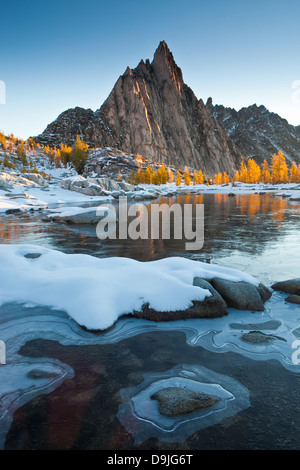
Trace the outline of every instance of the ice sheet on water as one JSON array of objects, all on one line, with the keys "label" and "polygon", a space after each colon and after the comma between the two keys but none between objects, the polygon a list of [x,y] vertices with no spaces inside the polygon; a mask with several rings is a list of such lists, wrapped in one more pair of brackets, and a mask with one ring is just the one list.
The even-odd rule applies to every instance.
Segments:
[{"label": "ice sheet on water", "polygon": [[[144,440],[154,437],[164,442],[182,442],[195,432],[208,426],[215,425],[226,417],[231,416],[248,407],[250,403],[248,390],[235,380],[230,377],[217,373],[199,365],[188,365],[184,364],[162,373],[146,374],[142,383],[137,386],[120,390],[123,401],[119,408],[117,417],[127,430],[134,436],[136,445],[141,444]],[[219,400],[212,406],[184,414],[172,416],[166,416],[160,413],[157,401],[151,398],[154,393],[168,387],[180,388],[205,393],[216,396]]]}]

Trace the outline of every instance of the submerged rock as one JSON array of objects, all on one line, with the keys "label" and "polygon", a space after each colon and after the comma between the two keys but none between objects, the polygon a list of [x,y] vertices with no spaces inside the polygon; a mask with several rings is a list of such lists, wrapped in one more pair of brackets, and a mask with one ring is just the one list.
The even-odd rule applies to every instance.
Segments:
[{"label": "submerged rock", "polygon": [[249,332],[242,335],[241,338],[244,341],[254,344],[268,344],[272,342],[277,339],[284,341],[285,341],[283,337],[282,339],[281,337],[263,333],[264,332],[253,330],[255,331],[249,331]]},{"label": "submerged rock", "polygon": [[54,372],[46,371],[38,369],[33,369],[35,370],[32,370],[27,373],[27,377],[31,379],[47,379],[52,378],[59,377],[59,374]]},{"label": "submerged rock", "polygon": [[275,283],[271,287],[275,290],[280,291],[291,294],[295,294],[300,295],[300,278],[294,278],[296,279],[292,279]]},{"label": "submerged rock", "polygon": [[219,399],[218,397],[201,392],[193,391],[177,387],[169,387],[158,391],[151,396],[152,400],[159,400],[159,405],[160,413],[169,416],[175,416],[179,414],[183,414],[192,412],[198,409],[210,407],[214,405]]},{"label": "submerged rock", "polygon": [[30,259],[36,259],[40,257],[41,255],[42,257],[41,253],[28,253],[24,255],[25,258]]},{"label": "submerged rock", "polygon": [[259,331],[250,331],[250,332],[243,334],[241,337],[242,340],[253,344],[267,344],[271,342],[275,339],[274,337],[266,334]]},{"label": "submerged rock", "polygon": [[232,323],[229,325],[232,329],[247,330],[255,330],[253,329],[260,330],[274,330],[278,329],[281,325],[282,324],[280,321],[274,320],[270,320],[262,323],[251,323],[247,324],[241,323]]}]

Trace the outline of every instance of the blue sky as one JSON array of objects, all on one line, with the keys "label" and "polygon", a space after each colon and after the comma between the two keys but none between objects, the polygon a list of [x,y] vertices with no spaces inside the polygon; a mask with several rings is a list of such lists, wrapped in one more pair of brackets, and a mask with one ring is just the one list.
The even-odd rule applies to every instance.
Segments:
[{"label": "blue sky", "polygon": [[255,103],[264,105],[271,111],[278,113],[292,124],[300,126],[300,30],[299,26],[300,10],[300,0],[275,1],[265,0],[239,1],[233,0],[187,1],[169,0],[115,0],[111,2],[99,0],[0,0],[1,14],[0,45],[0,81],[6,85],[6,104],[0,104],[0,130],[24,138],[38,134],[62,112],[71,107],[79,106],[95,110],[100,107],[127,66],[134,68],[141,59],[152,59],[159,42],[165,40],[173,54],[177,65],[182,69],[184,80],[193,90],[197,96],[205,101],[211,96],[215,104],[222,104],[238,109]]}]

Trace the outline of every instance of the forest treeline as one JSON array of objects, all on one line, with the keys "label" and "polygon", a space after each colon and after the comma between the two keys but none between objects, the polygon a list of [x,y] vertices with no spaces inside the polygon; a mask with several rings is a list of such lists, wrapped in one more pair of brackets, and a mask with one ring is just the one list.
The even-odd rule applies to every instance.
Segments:
[{"label": "forest treeline", "polygon": [[214,176],[206,176],[202,170],[190,170],[186,165],[183,172],[178,171],[174,172],[163,165],[156,170],[151,168],[149,164],[145,170],[139,169],[135,172],[132,172],[129,178],[129,182],[133,184],[162,184],[175,182],[179,186],[182,182],[186,185],[197,184],[222,184],[239,182],[252,184],[263,183],[267,184],[294,183],[300,183],[300,166],[293,162],[289,165],[283,153],[280,151],[272,156],[270,164],[265,159],[261,166],[252,158],[242,161],[239,169],[235,172],[234,176],[230,178],[227,172],[221,172],[214,174]]},{"label": "forest treeline", "polygon": [[[279,151],[272,156],[270,163],[266,160],[260,165],[252,158],[242,160],[240,167],[231,178],[227,172],[220,172],[213,175],[206,175],[201,169],[197,170],[191,170],[186,165],[183,171],[172,169],[167,167],[163,164],[148,165],[145,169],[140,168],[136,171],[132,171],[127,179],[129,183],[136,185],[139,184],[153,184],[157,185],[169,183],[174,183],[178,186],[182,184],[189,185],[208,184],[223,184],[239,182],[252,184],[263,183],[267,184],[294,183],[300,183],[300,164],[293,163],[288,162],[282,151]],[[37,171],[33,165],[30,157],[34,156],[40,150],[42,150],[52,165],[58,168],[65,167],[70,164],[73,165],[77,172],[81,175],[87,160],[89,148],[87,144],[78,136],[77,136],[73,147],[61,143],[59,148],[41,145],[30,138],[25,141],[16,137],[12,134],[7,136],[0,132],[0,147],[4,152],[4,157],[2,163],[3,168],[14,168],[16,163],[18,162],[23,164],[23,171]],[[123,179],[123,175],[119,171],[118,180]]]}]

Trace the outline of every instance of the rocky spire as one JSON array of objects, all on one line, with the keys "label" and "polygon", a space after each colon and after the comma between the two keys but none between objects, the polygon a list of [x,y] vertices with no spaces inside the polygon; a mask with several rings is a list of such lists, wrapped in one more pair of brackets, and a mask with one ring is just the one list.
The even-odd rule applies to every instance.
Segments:
[{"label": "rocky spire", "polygon": [[186,165],[203,171],[208,175],[225,171],[232,175],[240,165],[241,157],[239,150],[224,131],[202,100],[198,100],[193,91],[184,83],[181,70],[176,64],[166,42],[162,40],[155,52],[152,62],[142,60],[134,70],[128,67],[125,73],[119,77],[109,96],[98,110],[88,114],[83,111],[75,113],[69,112],[55,124],[51,125],[38,139],[54,138],[54,133],[57,141],[61,141],[60,134],[75,138],[80,127],[83,138],[87,143],[102,146],[116,147],[128,153],[138,153],[147,158],[180,168]]},{"label": "rocky spire", "polygon": [[165,41],[161,41],[159,45],[154,54],[154,58],[151,64],[153,71],[158,81],[161,83],[165,81],[172,81],[175,85],[179,92],[183,84],[182,72],[175,62],[173,55],[170,51]]}]

